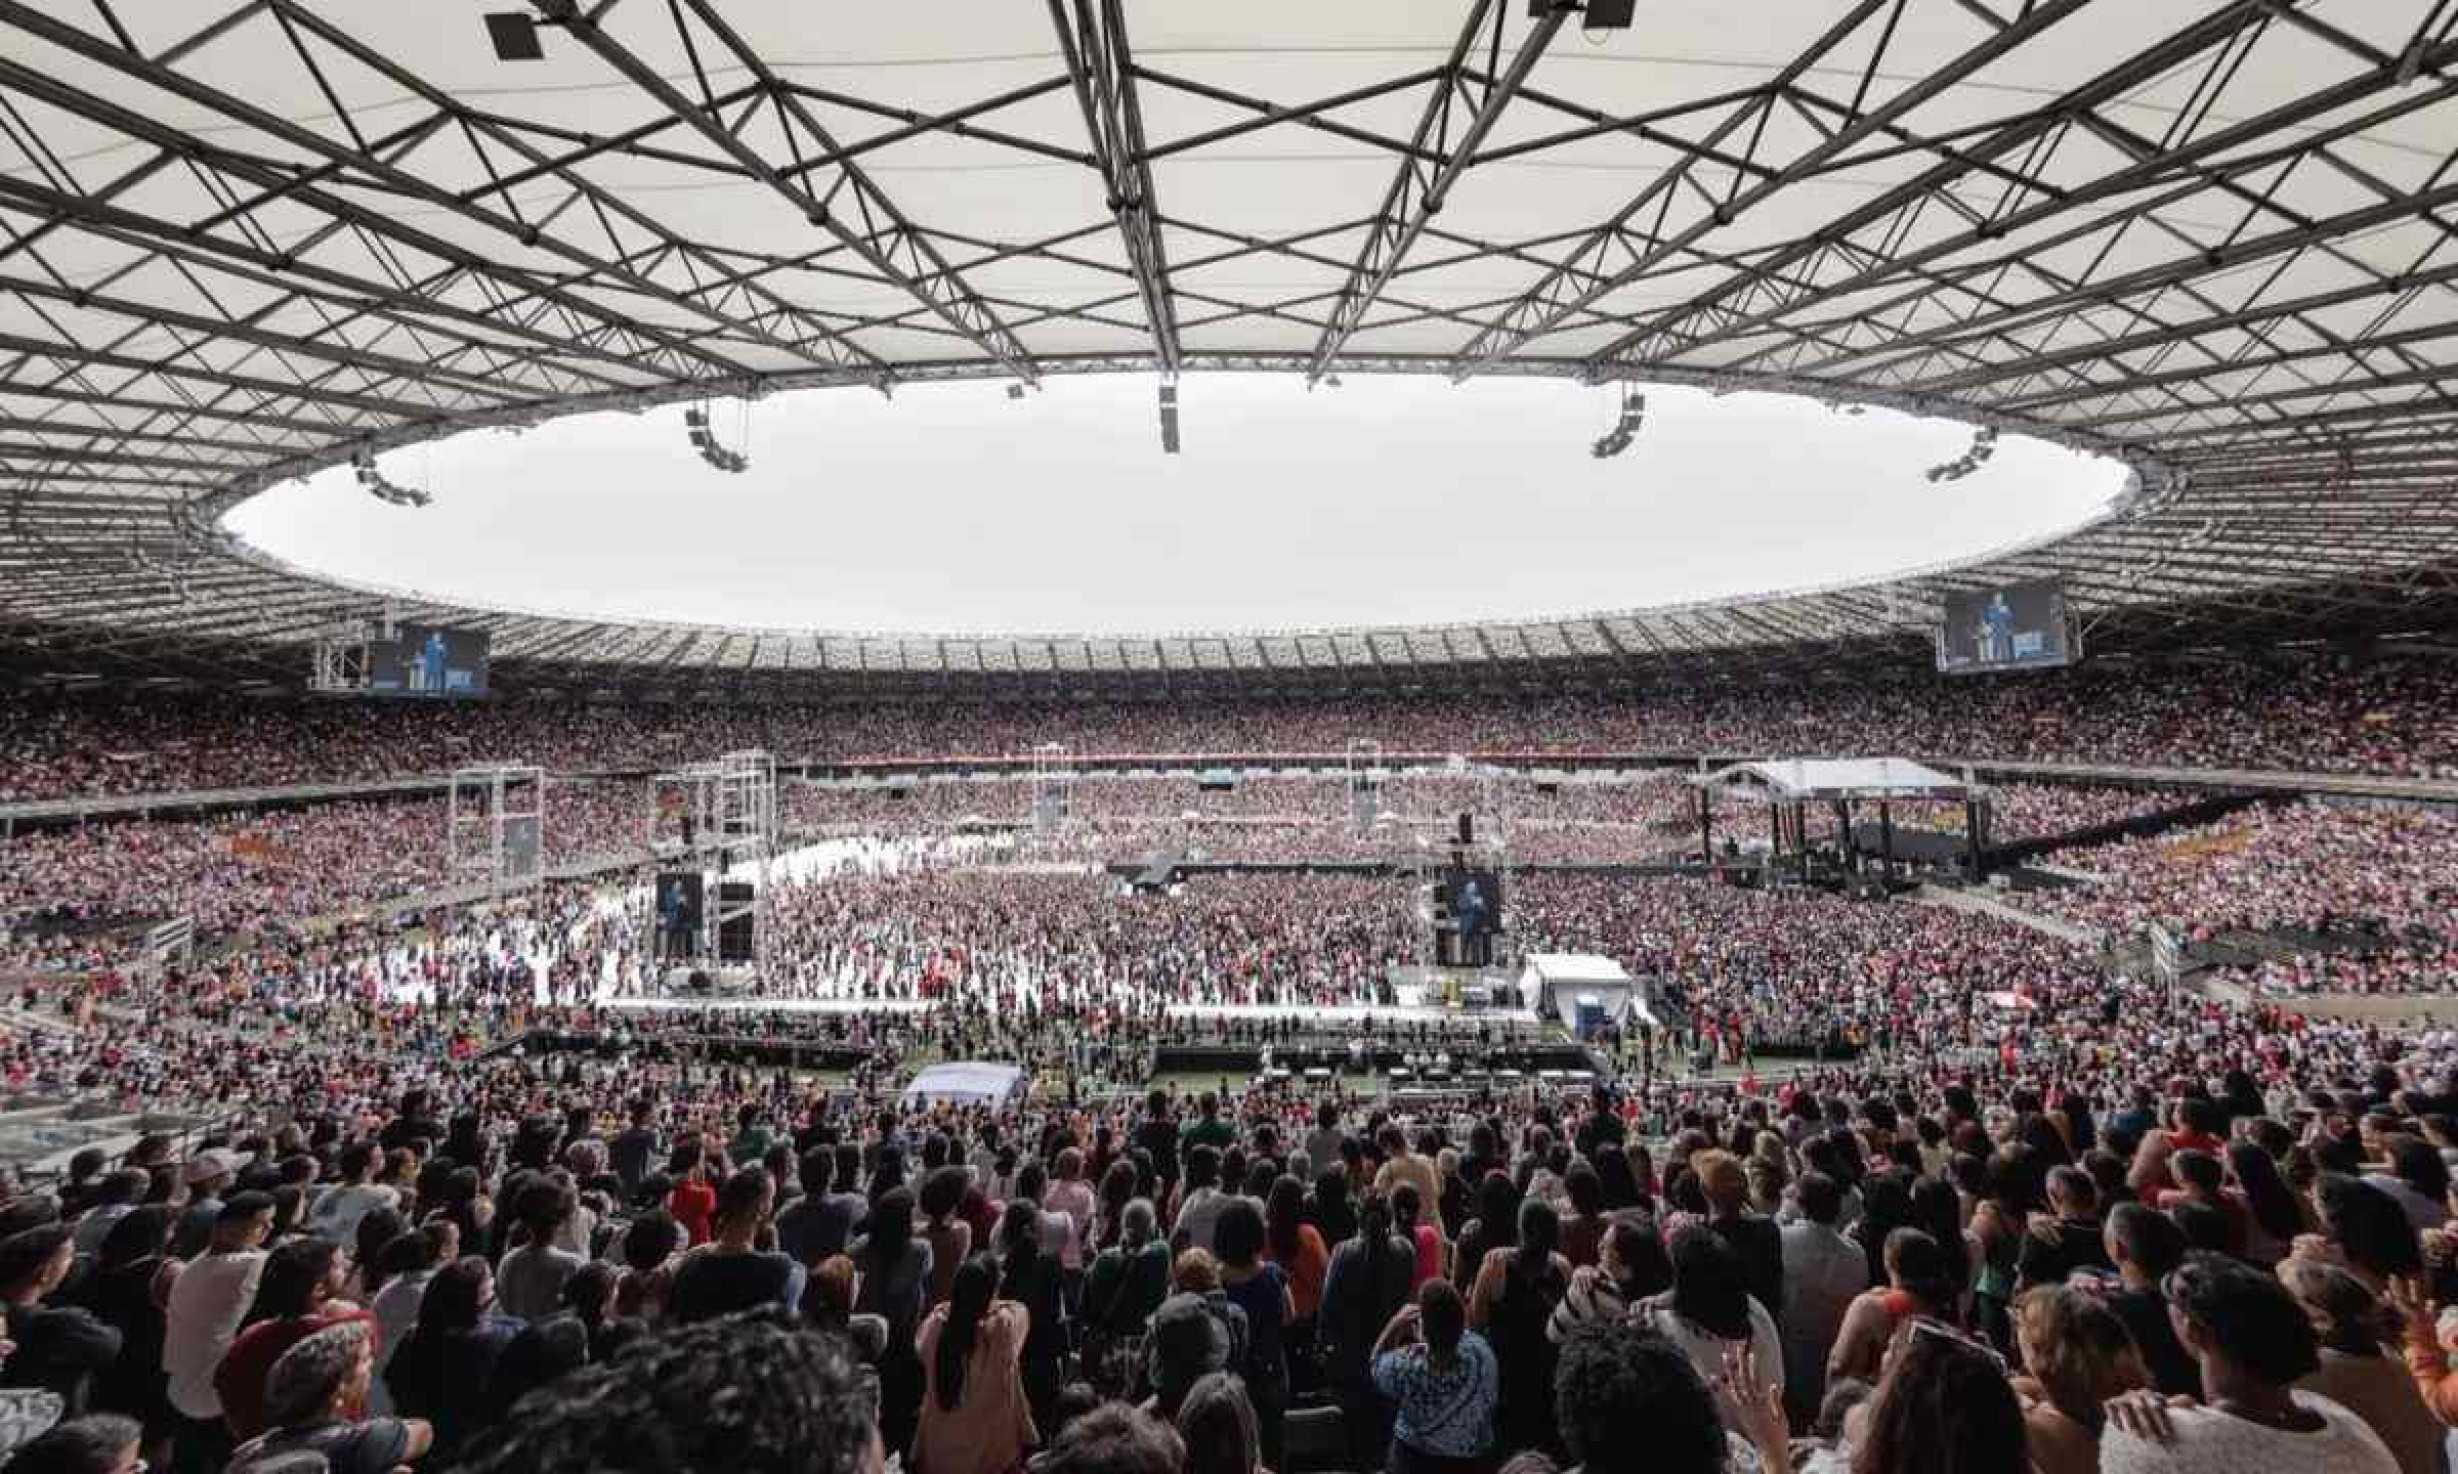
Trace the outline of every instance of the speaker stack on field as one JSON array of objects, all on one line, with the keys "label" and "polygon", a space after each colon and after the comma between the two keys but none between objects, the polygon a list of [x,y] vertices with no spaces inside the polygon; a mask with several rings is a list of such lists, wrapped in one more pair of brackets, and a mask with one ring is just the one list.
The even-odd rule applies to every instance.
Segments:
[{"label": "speaker stack on field", "polygon": [[754,914],[752,910],[753,888],[751,882],[725,881],[719,887],[721,920],[718,943],[718,958],[721,963],[751,962],[754,958]]}]

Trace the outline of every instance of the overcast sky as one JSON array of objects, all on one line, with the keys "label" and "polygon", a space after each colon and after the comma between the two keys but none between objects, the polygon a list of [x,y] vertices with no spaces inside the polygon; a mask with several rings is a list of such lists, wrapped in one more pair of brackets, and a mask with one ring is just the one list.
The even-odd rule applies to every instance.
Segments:
[{"label": "overcast sky", "polygon": [[848,630],[1127,633],[1431,622],[1629,608],[1882,575],[2061,529],[2092,514],[2120,489],[2121,467],[2010,437],[1979,475],[1933,486],[1923,472],[1969,447],[1969,427],[1875,410],[1852,417],[1791,397],[1651,388],[1645,427],[1626,455],[1598,461],[1588,448],[1616,417],[1615,392],[1552,380],[1489,378],[1469,382],[1359,375],[1309,394],[1295,377],[1222,373],[1182,382],[1184,455],[1161,454],[1151,377],[1057,377],[1020,402],[989,382],[802,393],[714,410],[721,441],[749,450],[751,470],[736,477],[705,468],[687,442],[682,408],[568,418],[526,433],[482,432],[382,456],[386,476],[433,493],[427,509],[391,508],[359,490],[346,467],[269,491],[236,511],[229,525],[262,548],[314,571],[462,600],[562,613]]}]

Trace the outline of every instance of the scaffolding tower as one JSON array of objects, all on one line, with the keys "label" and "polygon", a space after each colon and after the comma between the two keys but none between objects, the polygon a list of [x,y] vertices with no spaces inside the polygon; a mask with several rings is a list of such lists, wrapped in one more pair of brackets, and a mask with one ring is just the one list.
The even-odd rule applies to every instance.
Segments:
[{"label": "scaffolding tower", "polygon": [[1379,741],[1368,739],[1352,739],[1347,746],[1345,765],[1349,821],[1352,834],[1362,837],[1372,834],[1382,811],[1382,789],[1388,775]]},{"label": "scaffolding tower", "polygon": [[718,759],[655,775],[649,789],[648,838],[660,893],[674,876],[694,878],[699,894],[690,925],[669,929],[662,894],[653,894],[646,915],[648,934],[643,954],[670,966],[688,968],[748,964],[757,978],[768,977],[770,957],[769,896],[775,860],[782,847],[773,754],[757,749],[728,752]]},{"label": "scaffolding tower", "polygon": [[542,767],[523,764],[494,764],[457,768],[451,776],[447,821],[447,867],[451,884],[483,886],[489,900],[538,887],[543,878],[546,780]]},{"label": "scaffolding tower", "polygon": [[1066,744],[1053,742],[1039,745],[1032,750],[1031,787],[1031,822],[1035,837],[1045,842],[1056,838],[1067,822],[1071,811],[1073,790],[1077,777],[1071,750]]}]

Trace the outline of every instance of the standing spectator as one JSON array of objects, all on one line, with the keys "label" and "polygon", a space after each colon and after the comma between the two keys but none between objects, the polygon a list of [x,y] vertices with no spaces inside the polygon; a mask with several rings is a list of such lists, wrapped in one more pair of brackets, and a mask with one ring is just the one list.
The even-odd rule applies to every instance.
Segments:
[{"label": "standing spectator", "polygon": [[1596,1268],[1575,1270],[1561,1302],[1548,1322],[1547,1335],[1558,1346],[1581,1325],[1616,1322],[1627,1317],[1631,1307],[1671,1286],[1671,1268],[1651,1220],[1615,1216],[1608,1224],[1600,1263]]},{"label": "standing spectator", "polygon": [[716,1191],[712,1180],[713,1168],[707,1159],[703,1143],[695,1139],[679,1143],[670,1158],[669,1173],[675,1182],[664,1205],[686,1232],[690,1245],[695,1247],[708,1241],[711,1234],[711,1221],[716,1205]]},{"label": "standing spectator", "polygon": [[214,1385],[233,1439],[244,1443],[266,1429],[265,1388],[272,1367],[291,1347],[343,1319],[372,1320],[367,1313],[339,1297],[351,1267],[339,1244],[313,1236],[286,1241],[271,1251],[260,1276],[258,1290],[245,1324],[215,1372]]},{"label": "standing spectator", "polygon": [[1244,1383],[1232,1373],[1214,1372],[1199,1379],[1182,1402],[1175,1422],[1188,1453],[1184,1474],[1267,1474],[1269,1467],[1262,1458],[1258,1417]]},{"label": "standing spectator", "polygon": [[2106,1227],[2106,1247],[2120,1274],[2119,1286],[2106,1297],[2110,1308],[2122,1319],[2141,1354],[2155,1391],[2169,1396],[2200,1396],[2201,1389],[2199,1365],[2187,1350],[2173,1324],[2163,1286],[2167,1278],[2184,1260],[2187,1246],[2182,1232],[2170,1217],[2140,1204],[2122,1203],[2111,1210]]},{"label": "standing spectator", "polygon": [[2294,1390],[2297,1382],[2319,1370],[2319,1340],[2303,1309],[2277,1279],[2222,1256],[2195,1252],[2166,1281],[2182,1339],[2199,1364],[2207,1404],[2171,1406],[2152,1393],[2136,1393],[2111,1403],[2100,1463],[2105,1474],[2238,1474],[2253,1470],[2290,1469],[2318,1474],[2396,1474],[2398,1463],[2377,1434],[2356,1414],[2326,1398]]},{"label": "standing spectator", "polygon": [[712,1242],[686,1255],[676,1270],[668,1301],[668,1314],[673,1323],[685,1324],[771,1304],[789,1312],[798,1307],[804,1284],[804,1269],[784,1254],[758,1249],[757,1240],[768,1224],[774,1189],[766,1170],[750,1166],[732,1174],[723,1185],[714,1217],[715,1236]]},{"label": "standing spectator", "polygon": [[1428,1279],[1444,1276],[1449,1246],[1434,1225],[1423,1220],[1426,1202],[1414,1185],[1403,1182],[1389,1192],[1388,1198],[1394,1231],[1413,1246],[1411,1294]]},{"label": "standing spectator", "polygon": [[361,1319],[333,1325],[291,1345],[272,1366],[265,1383],[264,1410],[271,1430],[235,1450],[229,1474],[269,1467],[284,1455],[310,1453],[321,1456],[331,1474],[386,1474],[422,1458],[432,1445],[432,1431],[423,1421],[366,1415],[365,1404],[373,1375],[374,1337],[371,1325]]},{"label": "standing spectator", "polygon": [[559,1304],[563,1285],[585,1262],[582,1256],[557,1247],[556,1239],[577,1205],[570,1187],[542,1175],[523,1188],[515,1199],[514,1212],[524,1240],[502,1256],[496,1272],[496,1293],[504,1314],[526,1321],[550,1315]]},{"label": "standing spectator", "polygon": [[1727,1346],[1747,1345],[1769,1382],[1781,1389],[1785,1362],[1772,1315],[1748,1292],[1741,1261],[1721,1235],[1704,1225],[1689,1224],[1676,1231],[1669,1246],[1674,1278],[1671,1290],[1645,1302],[1635,1315],[1688,1353],[1703,1382],[1722,1374]]},{"label": "standing spectator", "polygon": [[1495,1415],[1501,1389],[1495,1355],[1484,1339],[1466,1327],[1466,1305],[1450,1282],[1435,1278],[1419,1289],[1415,1302],[1399,1311],[1384,1329],[1372,1352],[1374,1386],[1394,1409],[1390,1474],[1473,1474],[1483,1468],[1495,1441]]},{"label": "standing spectator", "polygon": [[1476,1212],[1460,1225],[1454,1247],[1454,1265],[1451,1278],[1464,1295],[1471,1290],[1491,1251],[1517,1245],[1519,1194],[1509,1174],[1498,1169],[1485,1172],[1476,1185],[1475,1196]]},{"label": "standing spectator", "polygon": [[2310,1259],[2288,1259],[2277,1266],[2277,1277],[2302,1307],[2319,1335],[2319,1367],[2296,1384],[2296,1390],[2332,1400],[2354,1413],[2378,1434],[2399,1463],[2401,1474],[2440,1474],[2446,1469],[2445,1430],[2427,1406],[2401,1358],[2385,1349],[2385,1339],[2394,1346],[2404,1329],[2403,1319],[2346,1270]]},{"label": "standing spectator", "polygon": [[2026,1468],[2029,1447],[2026,1424],[2001,1360],[1983,1343],[1933,1320],[1921,1319],[1889,1356],[1887,1368],[1868,1405],[1865,1432],[1853,1452],[1851,1474],[1893,1474],[1897,1471],[1961,1469],[2014,1471]]},{"label": "standing spectator", "polygon": [[1101,1251],[1088,1272],[1082,1303],[1085,1338],[1084,1357],[1088,1379],[1106,1395],[1121,1395],[1133,1380],[1132,1368],[1150,1318],[1170,1292],[1171,1258],[1167,1245],[1157,1238],[1156,1216],[1149,1200],[1135,1197],[1121,1214],[1121,1241]]},{"label": "standing spectator", "polygon": [[1078,1148],[1071,1146],[1062,1149],[1055,1158],[1053,1176],[1043,1192],[1043,1207],[1050,1212],[1065,1215],[1071,1229],[1059,1257],[1070,1284],[1078,1282],[1083,1272],[1083,1247],[1089,1243],[1097,1202],[1091,1185],[1083,1180],[1083,1155]]},{"label": "standing spectator", "polygon": [[1212,1251],[1214,1226],[1231,1197],[1218,1183],[1221,1161],[1219,1150],[1207,1143],[1191,1145],[1184,1154],[1184,1195],[1180,1201],[1171,1240],[1173,1247],[1181,1251],[1192,1247]]},{"label": "standing spectator", "polygon": [[1310,1169],[1319,1174],[1328,1172],[1340,1164],[1342,1147],[1347,1137],[1341,1126],[1341,1113],[1335,1101],[1323,1100],[1316,1108],[1313,1128],[1304,1139],[1303,1147]]},{"label": "standing spectator", "polygon": [[[1293,1380],[1298,1377],[1300,1365],[1312,1368],[1316,1329],[1330,1256],[1322,1234],[1314,1225],[1304,1221],[1305,1186],[1296,1176],[1283,1175],[1275,1181],[1265,1206],[1266,1256],[1287,1275],[1291,1292],[1292,1319],[1288,1335]],[[1310,1389],[1314,1384],[1310,1373],[1304,1384]]]},{"label": "standing spectator", "polygon": [[341,1181],[326,1188],[317,1198],[308,1219],[310,1231],[341,1244],[353,1243],[359,1221],[374,1209],[399,1207],[399,1194],[394,1188],[374,1182],[379,1162],[376,1144],[362,1139],[344,1147],[337,1160]]},{"label": "standing spectator", "polygon": [[1392,1232],[1385,1199],[1374,1195],[1365,1199],[1356,1236],[1338,1246],[1330,1261],[1317,1328],[1326,1384],[1341,1412],[1352,1468],[1368,1470],[1380,1468],[1389,1437],[1388,1407],[1374,1390],[1370,1355],[1376,1338],[1406,1304],[1412,1288],[1414,1249],[1408,1241]]},{"label": "standing spectator", "polygon": [[523,1327],[520,1321],[495,1313],[492,1275],[483,1257],[466,1256],[440,1269],[423,1294],[416,1330],[393,1357],[386,1374],[393,1401],[400,1413],[430,1423],[438,1456],[448,1464],[471,1438],[483,1430],[489,1412],[488,1385],[499,1356]]},{"label": "standing spectator", "polygon": [[1022,1374],[1027,1398],[1036,1419],[1046,1419],[1063,1383],[1063,1361],[1070,1344],[1059,1264],[1043,1247],[1042,1215],[1033,1199],[1017,1198],[1007,1204],[1001,1220],[999,1239],[1000,1297],[1021,1303],[1030,1315],[1022,1357]]},{"label": "standing spectator", "polygon": [[927,1378],[912,1463],[917,1474],[1008,1474],[1039,1436],[1024,1395],[1020,1361],[1029,1329],[1029,1312],[1014,1300],[994,1298],[999,1274],[987,1254],[960,1264],[947,1302],[934,1309],[919,1332],[916,1350]]},{"label": "standing spectator", "polygon": [[1469,1324],[1487,1336],[1499,1361],[1500,1386],[1496,1431],[1509,1448],[1558,1448],[1552,1412],[1552,1395],[1557,1348],[1547,1331],[1572,1279],[1570,1265],[1557,1250],[1560,1224],[1552,1206],[1533,1194],[1519,1204],[1515,1246],[1490,1250],[1478,1271],[1469,1307]]},{"label": "standing spectator", "polygon": [[834,1150],[821,1145],[804,1152],[797,1161],[797,1177],[803,1192],[774,1218],[778,1249],[808,1270],[846,1251],[868,1207],[861,1195],[834,1191]]},{"label": "standing spectator", "polygon": [[123,1334],[80,1306],[48,1304],[76,1265],[72,1231],[64,1224],[55,1223],[18,1232],[0,1241],[0,1304],[5,1306],[6,1339],[14,1346],[0,1365],[0,1386],[44,1389],[59,1395],[68,1417],[84,1413],[93,1381],[116,1363],[123,1347]]},{"label": "standing spectator", "polygon": [[118,1357],[98,1373],[92,1387],[91,1404],[98,1409],[135,1418],[143,1427],[149,1446],[168,1436],[172,1424],[162,1360],[167,1322],[155,1289],[172,1267],[164,1255],[178,1212],[168,1204],[148,1204],[118,1218],[104,1237],[97,1260],[80,1289],[80,1301],[123,1339]]},{"label": "standing spectator", "polygon": [[1562,1253],[1574,1268],[1593,1267],[1599,1262],[1607,1220],[1602,1181],[1594,1167],[1583,1160],[1574,1160],[1562,1178],[1563,1188],[1571,1211],[1562,1220]]},{"label": "standing spectator", "polygon": [[371,1389],[371,1404],[379,1411],[390,1411],[390,1391],[384,1380],[393,1356],[414,1330],[424,1292],[438,1270],[458,1257],[458,1230],[450,1221],[438,1219],[396,1238],[379,1252],[386,1278],[369,1305],[375,1318],[377,1335],[375,1379]]},{"label": "standing spectator", "polygon": [[94,1413],[56,1425],[17,1447],[4,1466],[12,1474],[139,1474],[146,1466],[141,1456],[143,1431],[135,1419],[111,1413]]},{"label": "standing spectator", "polygon": [[947,1300],[957,1269],[972,1256],[972,1226],[957,1215],[968,1185],[967,1168],[943,1165],[929,1172],[922,1180],[916,1200],[923,1217],[921,1236],[930,1252],[933,1269],[927,1292],[928,1304],[935,1306]]},{"label": "standing spectator", "polygon": [[1290,1279],[1278,1264],[1264,1257],[1268,1236],[1263,1216],[1251,1199],[1239,1198],[1222,1215],[1216,1231],[1223,1289],[1229,1301],[1243,1312],[1248,1326],[1247,1355],[1239,1371],[1245,1380],[1262,1438],[1265,1464],[1277,1470],[1282,1464],[1284,1418],[1289,1400],[1290,1378],[1287,1349],[1288,1325],[1295,1314]]},{"label": "standing spectator", "polygon": [[221,1195],[230,1189],[245,1158],[239,1152],[216,1148],[199,1151],[186,1162],[181,1173],[190,1195],[172,1244],[172,1255],[186,1261],[207,1250],[224,1205]]},{"label": "standing spectator", "polygon": [[1373,1182],[1376,1191],[1388,1194],[1401,1184],[1414,1187],[1422,1211],[1438,1203],[1442,1190],[1440,1174],[1430,1158],[1418,1151],[1413,1151],[1407,1133],[1398,1125],[1386,1125],[1376,1138],[1384,1153],[1384,1161]]},{"label": "standing spectator", "polygon": [[[1747,1173],[1739,1159],[1728,1152],[1710,1151],[1693,1157],[1692,1168],[1709,1203],[1709,1225],[1731,1248],[1740,1265],[1748,1295],[1770,1311],[1783,1303],[1784,1260],[1780,1231],[1772,1219],[1750,1209]],[[1714,1375],[1711,1369],[1702,1369],[1702,1376]]]},{"label": "standing spectator", "polygon": [[889,1447],[902,1451],[910,1446],[917,1422],[926,1377],[913,1347],[927,1305],[926,1294],[933,1267],[930,1247],[913,1236],[914,1199],[910,1190],[898,1186],[879,1197],[870,1212],[868,1233],[849,1252],[860,1274],[856,1311],[881,1316],[887,1326],[887,1344],[878,1368],[881,1384],[878,1418],[881,1433]]},{"label": "standing spectator", "polygon": [[1180,1177],[1179,1130],[1172,1116],[1168,1093],[1156,1088],[1147,1093],[1145,1115],[1133,1132],[1132,1145],[1148,1154],[1156,1182],[1156,1193],[1164,1199],[1176,1188]]},{"label": "standing spectator", "polygon": [[660,1139],[654,1125],[656,1108],[652,1101],[640,1097],[629,1106],[629,1124],[609,1144],[608,1157],[610,1167],[621,1183],[627,1198],[637,1194],[653,1160],[660,1150]]},{"label": "standing spectator", "polygon": [[1782,1368],[1786,1410],[1797,1425],[1807,1426],[1824,1396],[1826,1365],[1853,1300],[1868,1287],[1866,1260],[1860,1249],[1835,1228],[1843,1201],[1838,1183],[1822,1172],[1805,1172],[1794,1186],[1799,1219],[1781,1227],[1784,1298],[1778,1318],[1783,1348]]},{"label": "standing spectator", "polygon": [[2061,1284],[2035,1286],[2017,1297],[2012,1322],[2026,1373],[2013,1383],[2025,1419],[2031,1460],[2036,1474],[2094,1474],[2100,1463],[2099,1441],[2105,1422],[2104,1404],[2120,1395],[2149,1385],[2148,1374],[2121,1320],[2091,1295]]},{"label": "standing spectator", "polygon": [[224,1203],[216,1219],[207,1253],[177,1270],[166,1299],[163,1364],[167,1377],[166,1396],[177,1418],[175,1433],[177,1474],[212,1474],[223,1466],[232,1447],[213,1377],[254,1301],[267,1255],[259,1248],[271,1228],[274,1204],[270,1194],[242,1191]]}]

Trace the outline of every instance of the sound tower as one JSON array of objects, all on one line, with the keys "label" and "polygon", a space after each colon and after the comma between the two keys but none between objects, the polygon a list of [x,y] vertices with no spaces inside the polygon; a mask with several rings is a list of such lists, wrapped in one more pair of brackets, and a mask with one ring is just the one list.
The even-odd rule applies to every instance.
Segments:
[{"label": "sound tower", "polygon": [[719,886],[719,925],[718,956],[721,963],[751,962],[754,958],[754,940],[753,885],[744,881],[722,881]]},{"label": "sound tower", "polygon": [[1457,816],[1457,844],[1464,849],[1474,844],[1473,813],[1463,812]]}]

